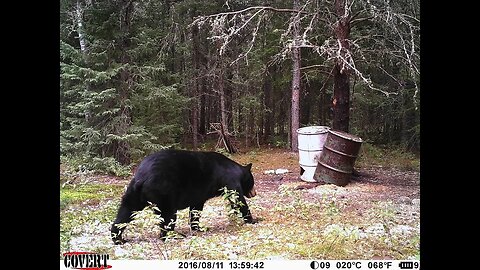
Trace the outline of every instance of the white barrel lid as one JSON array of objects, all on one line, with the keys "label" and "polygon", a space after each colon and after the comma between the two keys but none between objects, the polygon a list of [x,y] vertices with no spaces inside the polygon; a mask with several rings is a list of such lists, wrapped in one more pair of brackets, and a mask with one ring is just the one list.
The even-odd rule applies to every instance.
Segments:
[{"label": "white barrel lid", "polygon": [[307,126],[309,127],[305,127],[297,129],[297,133],[300,134],[310,135],[313,134],[318,134],[327,133],[330,129],[330,127],[324,126]]}]

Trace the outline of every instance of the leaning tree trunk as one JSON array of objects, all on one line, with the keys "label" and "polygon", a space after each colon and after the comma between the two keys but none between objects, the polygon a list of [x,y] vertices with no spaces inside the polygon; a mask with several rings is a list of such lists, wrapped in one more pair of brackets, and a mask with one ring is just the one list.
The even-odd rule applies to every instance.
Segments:
[{"label": "leaning tree trunk", "polygon": [[[293,25],[294,43],[292,50],[293,71],[292,82],[292,89],[291,112],[291,151],[295,152],[298,151],[298,143],[297,130],[299,127],[299,110],[300,85],[301,73],[300,75],[301,57],[299,43],[299,34],[300,28],[299,15],[298,13],[294,19]],[[299,0],[294,0],[294,9],[299,10]]]},{"label": "leaning tree trunk", "polygon": [[346,13],[345,4],[345,0],[335,0],[334,4],[336,13],[339,19],[335,26],[335,36],[338,42],[341,47],[337,56],[333,72],[334,86],[334,92],[332,104],[333,108],[333,119],[332,128],[340,131],[349,132],[350,100],[349,69],[344,62],[349,60],[350,50],[350,46],[348,40],[350,33],[350,15]]}]

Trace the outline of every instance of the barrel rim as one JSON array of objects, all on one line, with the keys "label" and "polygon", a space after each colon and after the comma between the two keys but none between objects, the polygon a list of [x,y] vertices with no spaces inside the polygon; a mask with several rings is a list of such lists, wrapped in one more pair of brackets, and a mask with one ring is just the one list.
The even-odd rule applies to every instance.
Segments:
[{"label": "barrel rim", "polygon": [[[327,126],[307,126],[305,127],[299,128],[297,129],[297,133],[303,135],[313,135],[327,133],[331,128]],[[309,129],[314,129],[316,128],[320,130],[309,132],[302,131],[302,130]]]},{"label": "barrel rim", "polygon": [[300,167],[301,167],[316,168],[318,164],[317,162],[315,165],[311,165],[305,164],[299,162]]},{"label": "barrel rim", "polygon": [[345,153],[343,152],[332,148],[327,145],[326,146],[325,144],[324,149],[326,149],[330,151],[340,155],[349,157],[353,158],[357,158],[358,157],[358,153],[355,155],[347,153]]},{"label": "barrel rim", "polygon": [[320,149],[308,149],[298,148],[299,151],[308,152],[321,152],[323,149],[324,148]]},{"label": "barrel rim", "polygon": [[[349,133],[336,130],[331,130],[331,128],[328,132],[340,137],[344,139],[345,139],[359,143],[362,143],[363,141],[360,137]],[[348,136],[346,135],[344,134],[348,134]]]}]

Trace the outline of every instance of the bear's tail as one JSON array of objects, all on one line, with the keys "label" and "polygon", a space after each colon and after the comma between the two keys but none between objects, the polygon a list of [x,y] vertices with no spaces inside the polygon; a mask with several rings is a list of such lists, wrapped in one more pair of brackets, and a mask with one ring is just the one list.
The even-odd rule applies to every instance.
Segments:
[{"label": "bear's tail", "polygon": [[142,184],[138,182],[137,182],[135,178],[134,177],[128,186],[122,198],[121,205],[122,206],[124,206],[133,211],[137,211],[141,210],[145,206],[141,199],[142,189]]}]

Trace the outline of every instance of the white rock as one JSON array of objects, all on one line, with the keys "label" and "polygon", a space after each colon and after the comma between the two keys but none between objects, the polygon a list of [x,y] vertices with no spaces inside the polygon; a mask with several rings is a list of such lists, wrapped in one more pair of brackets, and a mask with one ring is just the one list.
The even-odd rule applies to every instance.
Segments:
[{"label": "white rock", "polygon": [[365,231],[368,234],[372,236],[381,236],[385,234],[385,229],[383,225],[383,224],[378,223],[373,225],[372,225],[366,228]]},{"label": "white rock", "polygon": [[288,169],[284,169],[280,168],[275,170],[275,174],[285,174],[289,172],[289,171]]},{"label": "white rock", "polygon": [[416,199],[418,198],[412,200],[412,204],[416,206],[420,206],[420,199]]},{"label": "white rock", "polygon": [[232,252],[227,255],[229,260],[236,260],[238,259],[238,255]]},{"label": "white rock", "polygon": [[394,227],[390,230],[391,233],[401,235],[406,235],[411,234],[411,233],[414,229],[412,227],[405,225],[398,225]]},{"label": "white rock", "polygon": [[289,170],[288,169],[278,168],[280,169],[272,170],[268,170],[264,171],[264,174],[277,174],[277,175],[281,174],[285,174],[289,172]]},{"label": "white rock", "polygon": [[411,204],[412,202],[410,198],[406,196],[400,196],[402,197],[398,197],[400,198],[398,199],[400,203],[405,204]]},{"label": "white rock", "polygon": [[127,250],[126,250],[119,246],[116,246],[114,252],[115,256],[120,257],[124,256],[128,253]]}]

